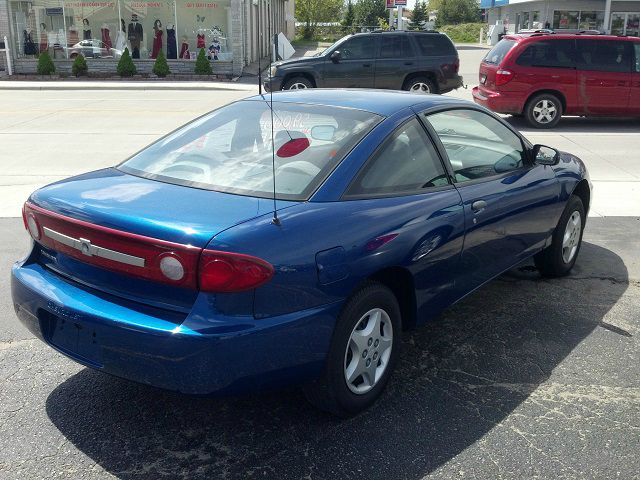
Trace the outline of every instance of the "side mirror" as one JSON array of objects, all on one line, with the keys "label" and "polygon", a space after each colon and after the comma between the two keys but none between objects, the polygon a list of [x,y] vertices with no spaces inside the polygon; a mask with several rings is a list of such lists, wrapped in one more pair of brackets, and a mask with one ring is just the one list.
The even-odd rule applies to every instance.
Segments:
[{"label": "side mirror", "polygon": [[337,51],[332,52],[330,58],[334,63],[338,63],[341,61],[342,57],[340,51],[335,50]]},{"label": "side mirror", "polygon": [[536,144],[532,150],[532,156],[535,162],[536,163],[542,165],[556,165],[559,161],[559,151],[553,148],[544,145]]}]

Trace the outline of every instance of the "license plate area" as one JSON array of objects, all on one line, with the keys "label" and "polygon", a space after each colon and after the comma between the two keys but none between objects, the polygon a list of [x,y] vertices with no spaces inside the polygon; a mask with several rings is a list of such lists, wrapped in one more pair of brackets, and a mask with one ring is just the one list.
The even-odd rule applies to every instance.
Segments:
[{"label": "license plate area", "polygon": [[485,84],[487,76],[485,75],[487,74],[480,74],[480,82],[481,84]]},{"label": "license plate area", "polygon": [[56,315],[45,310],[39,310],[38,315],[46,341],[70,357],[82,363],[98,368],[102,367],[102,359],[101,350],[98,333],[87,323],[76,318],[60,316]]}]

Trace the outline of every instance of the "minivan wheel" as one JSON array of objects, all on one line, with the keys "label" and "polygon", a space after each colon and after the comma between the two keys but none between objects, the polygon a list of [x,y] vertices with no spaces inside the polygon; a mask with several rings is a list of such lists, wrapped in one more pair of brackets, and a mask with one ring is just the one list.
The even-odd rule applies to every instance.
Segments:
[{"label": "minivan wheel", "polygon": [[356,414],[373,404],[383,391],[391,375],[399,354],[401,337],[401,322],[400,309],[394,293],[385,286],[376,282],[368,282],[351,296],[343,308],[338,318],[323,372],[320,378],[302,387],[305,395],[312,405],[340,417],[346,417]]},{"label": "minivan wheel", "polygon": [[562,104],[559,98],[552,94],[545,94],[537,95],[530,99],[525,109],[525,115],[527,120],[530,125],[536,128],[553,128],[559,122],[563,112]]},{"label": "minivan wheel", "polygon": [[417,77],[411,79],[406,82],[405,81],[404,90],[408,91],[411,93],[421,94],[425,94],[438,93],[436,87],[433,82],[429,79],[425,77]]},{"label": "minivan wheel", "polygon": [[302,89],[313,88],[313,84],[305,77],[295,77],[284,83],[283,90],[289,90]]}]

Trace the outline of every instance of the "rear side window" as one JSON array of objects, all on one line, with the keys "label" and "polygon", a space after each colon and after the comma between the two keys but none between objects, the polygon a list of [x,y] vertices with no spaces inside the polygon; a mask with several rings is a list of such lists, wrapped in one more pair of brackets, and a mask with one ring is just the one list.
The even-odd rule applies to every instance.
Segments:
[{"label": "rear side window", "polygon": [[353,197],[419,193],[430,187],[443,186],[449,184],[443,165],[432,144],[418,120],[414,119],[401,126],[361,171],[346,193],[346,197]]},{"label": "rear side window", "polygon": [[634,41],[635,57],[635,72],[636,72],[640,73],[640,43],[635,43]]},{"label": "rear side window", "polygon": [[540,67],[565,68],[575,68],[575,46],[573,40],[546,40],[536,42],[528,46],[520,55],[516,61],[517,65]]},{"label": "rear side window", "polygon": [[583,70],[617,72],[629,72],[631,68],[631,59],[633,55],[631,43],[624,41],[584,40],[578,40],[577,44],[578,60],[579,68]]},{"label": "rear side window", "polygon": [[381,37],[380,58],[404,58],[414,56],[413,49],[406,35],[382,35]]},{"label": "rear side window", "polygon": [[484,58],[482,62],[498,65],[500,65],[504,58],[511,49],[516,43],[514,40],[503,39],[490,50]]},{"label": "rear side window", "polygon": [[446,36],[439,34],[418,34],[413,36],[418,46],[419,52],[421,56],[431,56],[454,55],[457,53],[455,48],[451,41]]}]

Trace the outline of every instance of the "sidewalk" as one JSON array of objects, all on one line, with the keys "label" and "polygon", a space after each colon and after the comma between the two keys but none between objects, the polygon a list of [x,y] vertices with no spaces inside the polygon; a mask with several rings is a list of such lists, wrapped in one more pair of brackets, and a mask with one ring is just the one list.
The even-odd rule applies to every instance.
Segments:
[{"label": "sidewalk", "polygon": [[122,81],[102,80],[80,81],[73,79],[56,81],[11,81],[7,80],[0,82],[0,90],[13,90],[17,91],[26,90],[94,90],[98,91],[109,90],[140,90],[144,91],[157,90],[188,90],[192,91],[203,90],[216,90],[249,91],[258,88],[256,86],[239,83],[233,81],[225,82],[163,81]]}]

